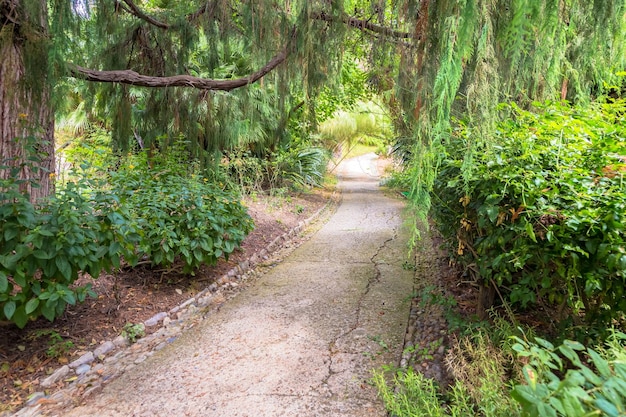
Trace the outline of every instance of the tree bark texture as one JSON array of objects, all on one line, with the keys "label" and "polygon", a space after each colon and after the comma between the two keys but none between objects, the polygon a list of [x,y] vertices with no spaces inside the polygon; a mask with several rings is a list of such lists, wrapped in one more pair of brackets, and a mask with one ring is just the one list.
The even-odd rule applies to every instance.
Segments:
[{"label": "tree bark texture", "polygon": [[[0,165],[12,167],[0,170],[0,179],[7,179],[13,176],[11,171],[17,171],[16,179],[25,180],[20,189],[28,193],[32,202],[54,193],[54,183],[51,177],[54,172],[54,117],[49,105],[50,91],[47,79],[41,79],[35,95],[35,87],[24,82],[26,71],[24,56],[25,36],[22,32],[22,22],[28,22],[30,16],[26,16],[20,0],[0,1],[0,89]],[[37,0],[43,12],[39,15],[46,19],[46,0]],[[47,29],[47,22],[35,22],[40,29]],[[42,56],[37,62],[47,62],[47,56]],[[29,161],[29,157],[39,156],[39,161]],[[37,188],[32,183],[39,184]]]}]

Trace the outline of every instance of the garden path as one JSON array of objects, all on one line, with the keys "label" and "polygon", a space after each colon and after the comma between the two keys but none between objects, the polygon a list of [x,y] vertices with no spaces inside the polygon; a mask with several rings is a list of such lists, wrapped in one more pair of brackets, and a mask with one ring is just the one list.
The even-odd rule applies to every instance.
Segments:
[{"label": "garden path", "polygon": [[385,416],[385,410],[370,382],[371,371],[387,364],[397,364],[401,354],[413,287],[413,270],[406,268],[408,232],[403,226],[403,201],[387,194],[378,185],[379,177],[375,154],[344,161],[338,169],[343,200],[330,220],[309,240],[271,268],[247,288],[167,346],[105,386],[102,391],[89,397],[81,406],[63,412],[63,416],[229,416],[234,417],[313,416]]}]

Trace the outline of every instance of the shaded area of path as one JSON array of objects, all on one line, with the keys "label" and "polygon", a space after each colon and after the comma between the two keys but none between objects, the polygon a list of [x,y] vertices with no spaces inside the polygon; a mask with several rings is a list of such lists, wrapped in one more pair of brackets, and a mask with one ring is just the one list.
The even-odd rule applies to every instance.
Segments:
[{"label": "shaded area of path", "polygon": [[372,369],[399,361],[405,332],[413,281],[413,270],[402,267],[407,259],[408,232],[402,229],[402,202],[383,193],[378,184],[375,155],[345,161],[339,168],[342,202],[333,216],[315,235],[238,295],[166,347],[115,380],[81,406],[61,414],[65,416],[304,416],[384,416],[385,411],[369,381]]}]

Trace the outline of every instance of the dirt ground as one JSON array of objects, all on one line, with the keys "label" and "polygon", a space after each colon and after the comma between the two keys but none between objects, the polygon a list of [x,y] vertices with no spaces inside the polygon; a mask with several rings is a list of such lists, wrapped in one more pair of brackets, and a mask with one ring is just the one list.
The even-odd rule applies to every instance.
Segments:
[{"label": "dirt ground", "polygon": [[193,277],[153,270],[146,266],[126,269],[109,274],[102,274],[98,280],[84,279],[91,282],[98,298],[88,299],[84,304],[69,307],[63,317],[52,323],[43,318],[29,323],[25,329],[18,329],[11,325],[0,325],[0,412],[17,409],[27,400],[29,395],[39,390],[38,382],[59,367],[72,361],[88,350],[119,335],[126,323],[140,323],[159,312],[168,311],[206,287],[240,262],[267,246],[272,240],[294,227],[301,221],[311,216],[326,204],[331,195],[329,190],[319,189],[293,196],[272,197],[261,195],[246,198],[245,203],[255,222],[255,228],[247,237],[240,248],[233,253],[228,261],[222,260],[215,266],[203,266]]}]

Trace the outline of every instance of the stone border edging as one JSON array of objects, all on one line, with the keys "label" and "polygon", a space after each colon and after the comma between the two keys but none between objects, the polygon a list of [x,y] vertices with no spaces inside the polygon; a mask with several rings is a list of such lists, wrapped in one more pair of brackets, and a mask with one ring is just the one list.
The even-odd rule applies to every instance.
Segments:
[{"label": "stone border edging", "polygon": [[208,309],[216,304],[216,299],[225,300],[221,292],[239,287],[238,281],[248,280],[247,274],[277,251],[290,242],[334,203],[340,201],[341,193],[335,190],[324,206],[317,210],[314,214],[298,223],[295,227],[272,240],[267,246],[241,262],[197,294],[166,312],[159,312],[140,324],[143,328],[161,325],[159,329],[131,344],[121,335],[110,341],[105,341],[92,351],[88,351],[72,362],[57,369],[40,383],[41,388],[51,388],[60,381],[65,381],[66,385],[50,395],[42,391],[35,392],[24,404],[22,408],[13,414],[1,413],[0,417],[33,417],[41,415],[39,409],[42,403],[54,403],[60,406],[69,403],[77,392],[84,397],[101,388],[103,384],[134,367],[175,340],[185,329],[195,326],[195,322],[185,322],[200,310]]}]

